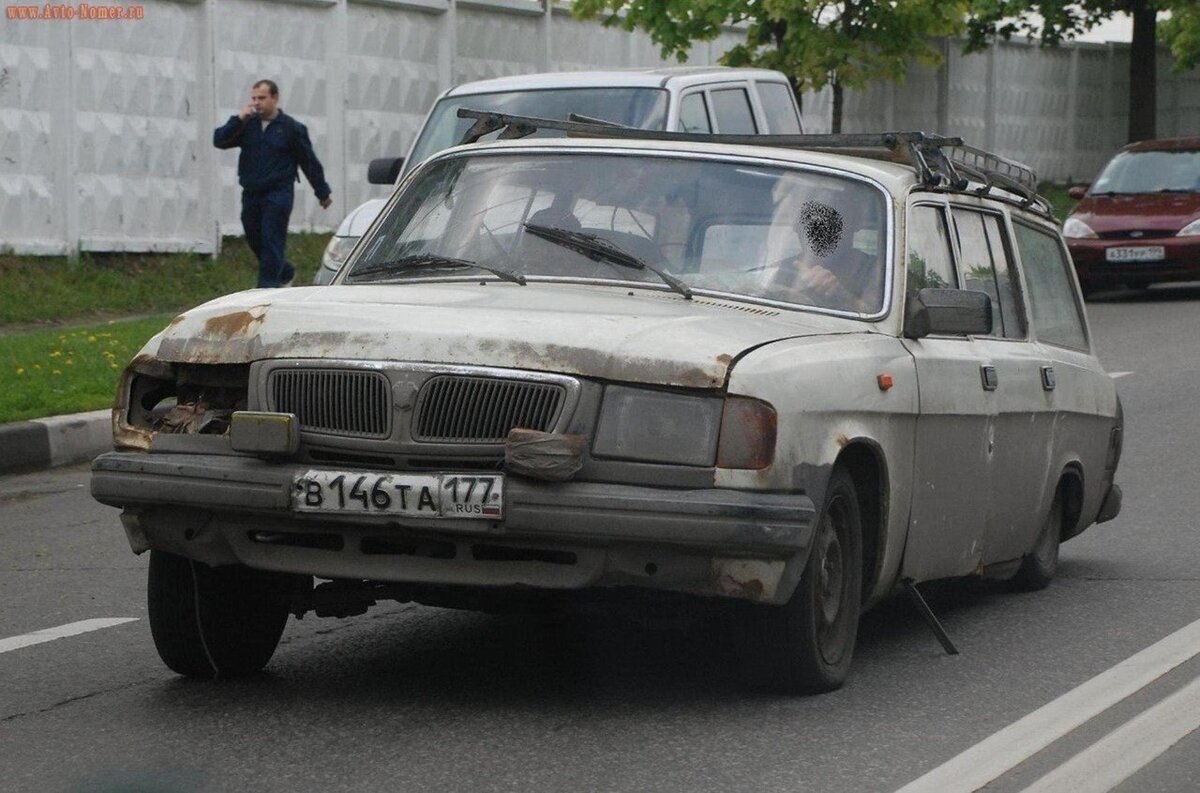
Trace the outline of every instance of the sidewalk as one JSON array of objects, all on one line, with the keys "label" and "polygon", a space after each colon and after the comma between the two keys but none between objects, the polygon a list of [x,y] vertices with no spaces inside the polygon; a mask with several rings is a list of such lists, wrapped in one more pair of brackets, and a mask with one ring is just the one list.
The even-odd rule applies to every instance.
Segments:
[{"label": "sidewalk", "polygon": [[112,409],[104,410],[0,424],[0,474],[28,472],[90,460],[101,453],[112,450]]}]

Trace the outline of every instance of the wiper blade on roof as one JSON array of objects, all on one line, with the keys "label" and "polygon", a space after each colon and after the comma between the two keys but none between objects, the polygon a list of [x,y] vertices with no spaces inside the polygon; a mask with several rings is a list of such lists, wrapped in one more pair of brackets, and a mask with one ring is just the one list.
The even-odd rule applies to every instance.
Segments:
[{"label": "wiper blade on roof", "polygon": [[526,222],[523,225],[526,230],[539,237],[574,250],[596,260],[603,259],[622,267],[639,270],[647,270],[656,274],[671,288],[688,299],[692,299],[692,291],[688,286],[670,274],[650,265],[606,238],[597,235]]},{"label": "wiper blade on roof", "polygon": [[504,280],[524,286],[527,282],[524,275],[502,268],[478,263],[473,261],[430,253],[420,253],[354,268],[347,277],[357,279],[363,276],[377,276],[390,275],[406,269],[456,270],[470,268],[480,269],[491,273]]}]

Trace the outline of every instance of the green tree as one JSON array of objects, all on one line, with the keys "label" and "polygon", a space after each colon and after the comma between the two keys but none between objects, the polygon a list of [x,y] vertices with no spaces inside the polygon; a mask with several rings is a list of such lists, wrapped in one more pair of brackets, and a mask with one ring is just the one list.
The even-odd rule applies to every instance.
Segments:
[{"label": "green tree", "polygon": [[[1161,38],[1168,43],[1175,58],[1175,71],[1180,72],[1194,68],[1200,58],[1200,7],[1195,0],[973,0],[971,18],[968,24],[968,52],[983,49],[995,38],[1007,39],[1016,34],[1037,38],[1045,45],[1055,46],[1084,32],[1118,13],[1130,14],[1133,24],[1130,58],[1130,79],[1128,140],[1132,142],[1156,137],[1157,41]],[[1169,12],[1169,18],[1160,23],[1162,12]]]},{"label": "green tree", "polygon": [[831,85],[833,96],[832,131],[841,132],[844,88],[862,88],[870,81],[881,78],[903,81],[912,60],[931,65],[940,64],[943,55],[933,38],[958,34],[964,30],[969,0],[848,0],[839,3],[820,0],[575,0],[574,14],[582,19],[603,16],[605,25],[644,30],[661,49],[663,57],[685,61],[693,42],[714,40],[729,24],[745,24],[746,39],[722,56],[722,63],[732,66],[757,66],[779,70],[788,76],[796,93]]}]

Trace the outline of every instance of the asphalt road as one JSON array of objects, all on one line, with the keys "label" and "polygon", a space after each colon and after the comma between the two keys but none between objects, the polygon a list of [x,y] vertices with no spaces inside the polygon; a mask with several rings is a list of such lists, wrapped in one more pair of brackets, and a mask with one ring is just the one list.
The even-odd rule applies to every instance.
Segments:
[{"label": "asphalt road", "polygon": [[[149,637],[144,592],[147,559],[130,554],[114,510],[90,500],[86,466],[0,479],[0,790],[127,791],[312,790],[894,791],[944,764],[951,780],[978,765],[973,755],[953,759],[1030,714],[1035,716],[976,750],[989,759],[1006,736],[1033,742],[1046,713],[1070,711],[1057,697],[1085,708],[1115,690],[1103,673],[1200,619],[1200,572],[1197,389],[1200,385],[1200,287],[1109,295],[1088,307],[1100,357],[1117,379],[1127,414],[1127,439],[1119,480],[1126,493],[1124,514],[1064,545],[1060,578],[1045,591],[1017,596],[990,585],[932,588],[932,602],[962,654],[947,657],[905,600],[891,600],[864,617],[851,681],[837,693],[804,699],[749,695],[738,689],[724,633],[705,621],[683,630],[595,614],[562,619],[487,616],[390,603],[357,618],[291,620],[268,672],[249,680],[211,684],[180,679],[160,664]],[[1192,684],[1200,677],[1200,645],[1193,627],[1178,665],[1046,744],[1029,750],[987,790],[1020,791],[1051,773],[1041,790],[1104,790],[1069,776],[1077,768],[1094,785],[1113,756],[1137,769],[1116,791],[1200,791],[1200,734]],[[105,617],[133,620],[25,647],[12,641],[33,632]],[[1157,736],[1161,745],[1139,761],[1137,749]],[[1162,732],[1173,724],[1179,733],[1163,745]]]}]

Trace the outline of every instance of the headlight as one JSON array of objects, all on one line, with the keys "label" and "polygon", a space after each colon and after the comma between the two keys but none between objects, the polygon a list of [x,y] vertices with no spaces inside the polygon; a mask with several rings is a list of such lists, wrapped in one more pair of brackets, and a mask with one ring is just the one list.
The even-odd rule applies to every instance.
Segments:
[{"label": "headlight", "polygon": [[322,265],[326,268],[332,270],[339,269],[355,246],[361,237],[344,237],[334,236],[330,240],[323,254]]},{"label": "headlight", "polygon": [[1095,231],[1082,221],[1075,217],[1070,217],[1064,222],[1063,229],[1063,236],[1069,238],[1089,238],[1093,239],[1098,237]]},{"label": "headlight", "polygon": [[775,410],[766,402],[746,397],[732,396],[725,398],[688,395],[611,385],[606,389],[592,450],[593,456],[635,461],[745,469],[761,469],[770,465],[774,457],[777,418]]},{"label": "headlight", "polygon": [[703,397],[619,386],[609,386],[605,391],[592,451],[594,456],[636,461],[698,466],[712,466],[715,460],[723,399],[716,397]]},{"label": "headlight", "polygon": [[1188,224],[1176,234],[1178,236],[1200,236],[1200,218]]}]

